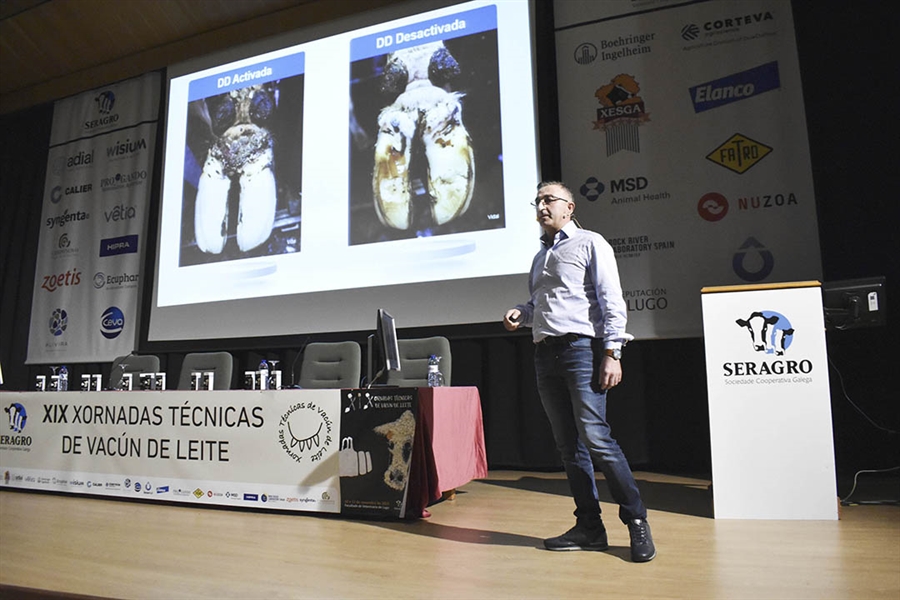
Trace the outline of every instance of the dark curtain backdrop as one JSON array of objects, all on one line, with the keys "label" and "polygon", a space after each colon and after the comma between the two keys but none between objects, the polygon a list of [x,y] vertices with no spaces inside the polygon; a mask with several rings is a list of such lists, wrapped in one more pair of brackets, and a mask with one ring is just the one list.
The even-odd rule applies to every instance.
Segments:
[{"label": "dark curtain backdrop", "polygon": [[[891,3],[871,1],[851,4],[830,1],[793,3],[818,207],[820,236],[825,281],[880,275],[888,277],[888,297],[898,299],[898,255],[895,188],[897,149],[889,124],[895,121],[896,74],[888,61],[891,31],[884,24],[895,20]],[[629,345],[624,356],[625,382],[610,395],[609,420],[633,466],[669,472],[704,474],[710,471],[709,429],[702,339],[640,341]],[[33,283],[36,246],[40,229],[41,200],[52,109],[48,104],[0,118],[2,136],[0,169],[0,358],[7,391],[29,389],[37,372],[46,372],[46,367],[24,366]],[[554,444],[534,387],[531,342],[527,335],[506,333],[498,324],[399,331],[402,338],[444,334],[451,340],[454,385],[476,385],[481,393],[490,468],[559,469]],[[895,432],[900,426],[900,406],[895,388],[888,386],[888,357],[896,354],[888,343],[898,338],[897,318],[889,310],[887,327],[828,333],[836,455],[839,479],[846,488],[855,470],[888,468],[900,464],[900,445]],[[353,339],[364,344],[366,332],[176,344],[153,348],[174,387],[186,351],[230,349],[236,359],[233,387],[239,387],[243,370],[256,368],[261,358],[280,358],[286,379],[300,374],[294,364],[305,342]],[[543,173],[547,177],[559,176],[558,150],[555,146],[555,87],[551,32],[540,35],[539,68]],[[72,365],[75,382],[82,371],[110,373],[108,364]],[[539,20],[553,24],[547,2],[541,2]]]}]

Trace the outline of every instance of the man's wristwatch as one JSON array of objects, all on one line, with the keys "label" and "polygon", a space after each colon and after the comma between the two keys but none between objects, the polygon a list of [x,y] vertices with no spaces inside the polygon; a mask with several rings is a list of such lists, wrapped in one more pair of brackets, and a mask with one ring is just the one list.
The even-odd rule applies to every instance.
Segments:
[{"label": "man's wristwatch", "polygon": [[604,350],[605,355],[614,359],[615,360],[621,360],[621,348],[616,348],[612,349],[608,348]]}]

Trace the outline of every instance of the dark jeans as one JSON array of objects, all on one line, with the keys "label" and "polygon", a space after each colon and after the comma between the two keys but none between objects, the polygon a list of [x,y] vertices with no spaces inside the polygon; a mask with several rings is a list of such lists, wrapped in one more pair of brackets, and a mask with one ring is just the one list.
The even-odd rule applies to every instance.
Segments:
[{"label": "dark jeans", "polygon": [[537,385],[543,406],[551,424],[555,441],[560,452],[576,507],[575,514],[578,524],[590,525],[600,520],[600,509],[594,471],[595,462],[604,475],[613,498],[619,505],[619,517],[624,522],[637,518],[646,519],[646,511],[630,468],[622,451],[611,435],[611,431],[606,419],[606,392],[601,390],[597,382],[600,362],[603,357],[602,340],[582,337],[537,344],[535,351],[535,361]]}]

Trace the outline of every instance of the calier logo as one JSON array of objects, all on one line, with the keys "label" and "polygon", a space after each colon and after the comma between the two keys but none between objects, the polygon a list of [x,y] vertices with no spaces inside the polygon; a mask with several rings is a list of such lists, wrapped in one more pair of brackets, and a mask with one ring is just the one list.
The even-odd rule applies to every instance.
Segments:
[{"label": "calier logo", "polygon": [[766,145],[751,139],[741,134],[736,133],[705,157],[709,160],[738,174],[744,173],[771,153],[773,149]]},{"label": "calier logo", "polygon": [[695,112],[698,113],[752,97],[781,87],[777,60],[748,70],[730,75],[723,78],[706,82],[690,88],[690,93]]}]

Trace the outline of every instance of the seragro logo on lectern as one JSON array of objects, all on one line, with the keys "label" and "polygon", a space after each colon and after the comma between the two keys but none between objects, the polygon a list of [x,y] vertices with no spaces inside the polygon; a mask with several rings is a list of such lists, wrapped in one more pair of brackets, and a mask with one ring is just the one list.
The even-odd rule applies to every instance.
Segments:
[{"label": "seragro logo on lectern", "polygon": [[733,332],[737,343],[746,349],[742,354],[750,359],[727,361],[722,364],[722,374],[727,385],[742,384],[783,384],[812,383],[814,366],[811,360],[790,351],[797,331],[788,318],[784,314],[771,310],[754,310],[748,315],[735,318]]}]

